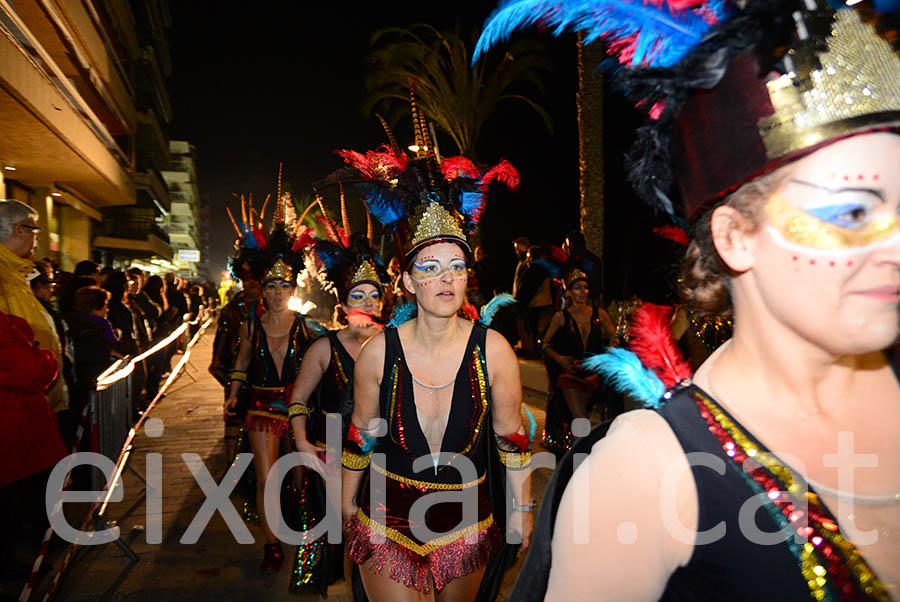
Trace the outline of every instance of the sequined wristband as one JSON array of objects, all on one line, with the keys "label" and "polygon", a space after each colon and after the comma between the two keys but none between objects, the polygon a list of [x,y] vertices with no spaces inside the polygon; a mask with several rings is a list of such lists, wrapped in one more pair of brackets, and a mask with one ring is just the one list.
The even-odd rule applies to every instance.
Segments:
[{"label": "sequined wristband", "polygon": [[303,404],[296,403],[289,406],[288,411],[289,420],[295,417],[309,415],[311,411],[309,407]]}]

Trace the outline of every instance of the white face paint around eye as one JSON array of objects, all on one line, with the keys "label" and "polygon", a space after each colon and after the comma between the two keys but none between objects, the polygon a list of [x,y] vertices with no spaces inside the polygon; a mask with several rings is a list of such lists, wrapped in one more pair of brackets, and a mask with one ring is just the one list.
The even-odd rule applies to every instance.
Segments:
[{"label": "white face paint around eye", "polygon": [[449,272],[453,277],[459,278],[467,276],[466,263],[464,258],[454,257],[448,261],[446,265],[442,265],[441,262],[436,259],[429,258],[413,264],[411,274],[412,278],[420,282],[431,280],[442,277],[444,274]]}]

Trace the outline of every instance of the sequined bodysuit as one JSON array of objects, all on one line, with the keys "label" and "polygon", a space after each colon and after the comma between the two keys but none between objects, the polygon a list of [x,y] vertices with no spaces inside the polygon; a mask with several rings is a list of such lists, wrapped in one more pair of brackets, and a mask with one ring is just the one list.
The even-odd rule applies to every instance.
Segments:
[{"label": "sequined bodysuit", "polygon": [[[450,580],[475,571],[487,562],[503,541],[492,513],[485,480],[488,457],[490,395],[484,351],[486,327],[475,322],[456,378],[447,425],[440,452],[452,454],[451,463],[434,468],[431,460],[431,450],[419,422],[413,391],[413,382],[396,328],[385,328],[385,360],[380,399],[381,416],[388,424],[387,434],[379,439],[371,457],[373,476],[363,488],[359,513],[349,522],[348,539],[351,559],[359,565],[373,557],[376,573],[388,566],[390,578],[422,591],[428,591],[430,574],[438,591]],[[438,492],[455,495],[454,500],[430,505],[418,522],[410,509],[421,497]],[[462,456],[469,459],[477,472],[464,478],[453,462]],[[475,510],[468,521],[464,520],[463,505],[458,502],[463,491],[469,493]],[[369,504],[373,488],[376,496],[385,501],[383,514]],[[427,457],[425,470],[414,471],[413,462],[423,456]],[[384,536],[383,543],[374,544],[369,540],[373,533]],[[427,527],[433,536],[420,532],[419,527]]]}]

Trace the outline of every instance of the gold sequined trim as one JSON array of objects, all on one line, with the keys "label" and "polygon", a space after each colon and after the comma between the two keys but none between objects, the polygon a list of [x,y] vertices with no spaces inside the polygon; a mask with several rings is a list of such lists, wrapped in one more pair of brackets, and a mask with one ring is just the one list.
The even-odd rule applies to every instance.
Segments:
[{"label": "gold sequined trim", "polygon": [[470,481],[462,484],[435,483],[408,478],[388,471],[377,464],[373,464],[373,469],[393,480],[412,486],[419,488],[425,488],[433,490],[461,490],[477,486],[485,480],[485,474],[474,481]]},{"label": "gold sequined trim", "polygon": [[494,519],[492,515],[477,523],[435,539],[423,545],[418,544],[407,536],[375,521],[366,516],[362,509],[359,509],[356,515],[362,524],[372,531],[389,539],[418,554],[424,556],[442,547],[469,536],[479,533],[494,524]]},{"label": "gold sequined trim", "polygon": [[312,412],[309,407],[302,404],[296,403],[289,406],[288,410],[288,414],[289,418],[302,415],[308,415]]},{"label": "gold sequined trim", "polygon": [[354,454],[344,450],[342,453],[342,466],[348,469],[357,471],[366,469],[369,465],[370,461],[370,457],[368,454],[361,456]]},{"label": "gold sequined trim", "polygon": [[235,380],[239,381],[246,382],[247,378],[247,372],[239,370],[233,370],[229,375],[230,380]]},{"label": "gold sequined trim", "polygon": [[520,453],[512,452],[508,452],[498,448],[498,452],[501,463],[512,469],[521,469],[526,467],[530,463],[531,455],[530,451]]},{"label": "gold sequined trim", "polygon": [[374,263],[369,260],[363,260],[357,267],[348,284],[348,290],[361,283],[380,283],[380,279]]},{"label": "gold sequined trim", "polygon": [[288,421],[288,416],[284,414],[280,414],[258,410],[249,410],[247,413],[250,415],[264,417],[282,421]]}]

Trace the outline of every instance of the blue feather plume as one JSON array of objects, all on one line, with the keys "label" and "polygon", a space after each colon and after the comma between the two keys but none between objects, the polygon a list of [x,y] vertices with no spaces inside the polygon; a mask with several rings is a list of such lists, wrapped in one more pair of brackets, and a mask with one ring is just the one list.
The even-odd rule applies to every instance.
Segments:
[{"label": "blue feather plume", "polygon": [[505,293],[501,293],[492,298],[489,302],[482,307],[480,314],[480,321],[487,326],[491,326],[490,325],[497,312],[502,308],[516,303],[515,299],[511,294]]},{"label": "blue feather plume", "polygon": [[533,414],[527,406],[523,404],[522,408],[526,414],[526,415],[529,420],[529,441],[533,442],[536,430],[536,421]]},{"label": "blue feather plume", "polygon": [[485,197],[483,192],[476,191],[472,192],[463,191],[460,196],[461,198],[461,202],[460,211],[467,217],[477,221],[483,207],[485,201]]},{"label": "blue feather plume", "polygon": [[365,186],[361,192],[361,196],[373,217],[379,221],[383,226],[390,226],[401,221],[404,217],[404,213],[401,200],[396,195],[384,190],[382,185],[374,184]]},{"label": "blue feather plume", "polygon": [[306,324],[308,329],[315,338],[318,338],[327,334],[328,330],[321,325],[317,322],[311,319],[306,319]]},{"label": "blue feather plume", "polygon": [[549,274],[551,278],[558,278],[561,276],[562,272],[560,267],[554,263],[544,258],[538,258],[533,260],[532,259],[532,264],[537,265],[545,269]]},{"label": "blue feather plume", "polygon": [[473,63],[492,47],[506,41],[513,32],[537,25],[546,26],[556,37],[566,31],[582,31],[585,35],[585,43],[590,43],[599,38],[614,42],[636,37],[633,43],[628,45],[628,50],[633,51],[629,61],[632,66],[670,67],[686,55],[711,28],[709,21],[722,20],[728,16],[729,9],[726,0],[714,0],[704,4],[702,17],[699,11],[670,9],[667,2],[660,2],[659,8],[643,0],[506,0],[487,20],[473,55]]},{"label": "blue feather plume", "polygon": [[622,348],[608,348],[606,353],[589,356],[579,364],[581,368],[601,375],[607,383],[620,393],[626,394],[650,408],[657,409],[661,407],[661,399],[666,390],[665,385],[653,371],[644,367],[637,355],[630,351]]},{"label": "blue feather plume", "polygon": [[388,326],[392,326],[397,327],[415,317],[417,310],[417,304],[408,302],[399,305],[394,308],[390,321],[388,322]]}]

